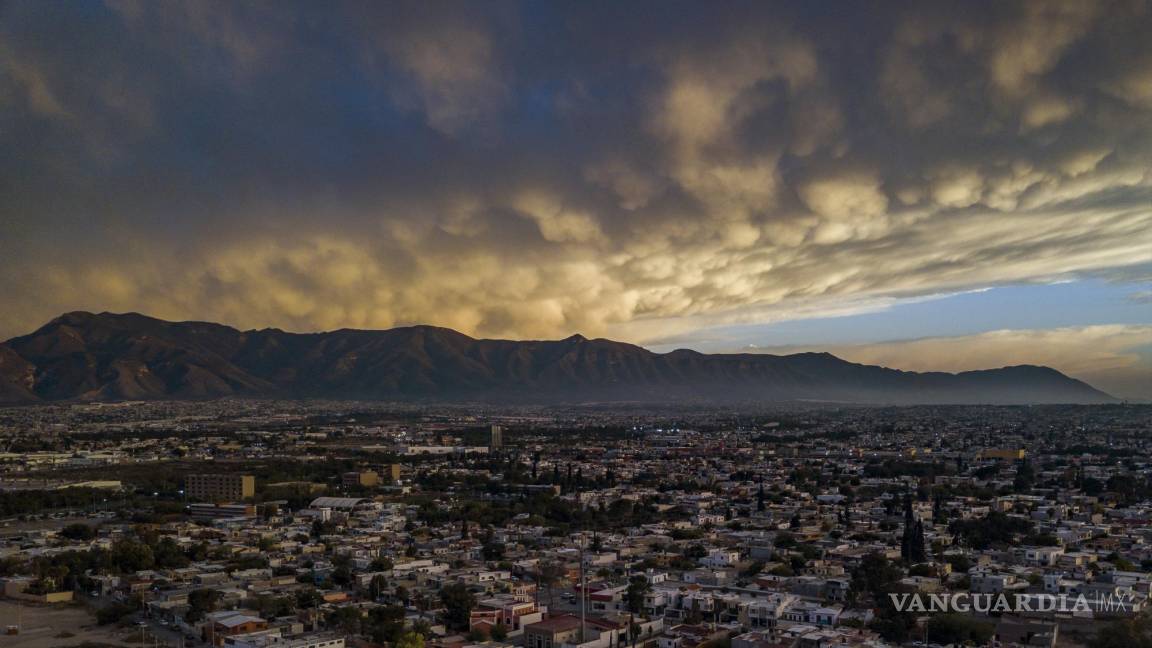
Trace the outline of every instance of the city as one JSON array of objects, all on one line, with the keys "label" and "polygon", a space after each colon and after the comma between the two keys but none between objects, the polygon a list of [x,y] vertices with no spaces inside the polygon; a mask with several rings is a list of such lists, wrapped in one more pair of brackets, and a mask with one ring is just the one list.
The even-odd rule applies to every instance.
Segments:
[{"label": "city", "polygon": [[[1146,610],[1152,590],[1152,509],[1147,406],[891,407],[781,406],[752,409],[578,406],[509,408],[351,402],[236,401],[62,404],[0,410],[7,451],[0,456],[0,554],[4,623],[17,640],[105,645],[139,636],[145,645],[313,648],[415,644],[442,647],[606,648],[629,645],[656,648],[746,648],[979,644],[1035,646],[1108,645]],[[913,595],[970,601],[961,611],[907,605]],[[71,610],[68,624],[58,624],[38,609]]]}]

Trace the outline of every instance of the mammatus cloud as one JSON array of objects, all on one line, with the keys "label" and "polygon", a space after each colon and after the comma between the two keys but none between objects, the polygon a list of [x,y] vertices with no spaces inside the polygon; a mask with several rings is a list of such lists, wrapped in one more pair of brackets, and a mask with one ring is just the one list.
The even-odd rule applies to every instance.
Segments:
[{"label": "mammatus cloud", "polygon": [[470,3],[313,6],[111,3],[91,9],[30,2],[6,3],[0,11],[0,274],[0,338],[25,332],[64,310],[127,311],[301,330],[433,323],[484,336],[559,337],[577,331],[643,342],[720,323],[773,321],[1001,284],[1053,281],[1152,261],[1152,102],[1148,101],[1150,13],[1146,2],[995,2],[980,9],[914,2],[837,18],[805,13],[804,4],[765,4],[739,11],[701,5],[698,15],[636,16],[601,7],[508,5],[482,15]]}]

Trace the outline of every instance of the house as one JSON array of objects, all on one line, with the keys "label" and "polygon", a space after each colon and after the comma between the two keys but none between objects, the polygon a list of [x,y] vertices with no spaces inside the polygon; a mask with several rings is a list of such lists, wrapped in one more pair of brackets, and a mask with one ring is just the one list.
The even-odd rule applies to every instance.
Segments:
[{"label": "house", "polygon": [[476,607],[470,613],[470,628],[487,631],[496,626],[503,626],[509,636],[518,636],[523,634],[525,627],[542,621],[547,608],[537,605],[533,602],[519,600],[511,596],[504,596],[478,600]]},{"label": "house", "polygon": [[699,561],[702,565],[712,568],[722,568],[731,566],[739,562],[740,558],[740,553],[736,550],[713,550]]},{"label": "house", "polygon": [[206,619],[203,631],[206,640],[215,646],[222,647],[226,638],[230,636],[252,633],[268,629],[267,621],[259,617],[247,614],[241,611],[227,611],[209,614]]},{"label": "house", "polygon": [[524,648],[558,648],[563,644],[579,638],[580,634],[581,622],[579,618],[569,615],[557,615],[524,627]]}]

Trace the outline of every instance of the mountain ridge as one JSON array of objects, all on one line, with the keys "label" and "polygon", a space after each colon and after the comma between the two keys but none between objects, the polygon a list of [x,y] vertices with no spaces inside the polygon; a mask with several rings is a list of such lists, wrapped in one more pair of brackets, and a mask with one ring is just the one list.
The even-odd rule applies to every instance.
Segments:
[{"label": "mountain ridge", "polygon": [[632,344],[576,334],[561,340],[525,340],[477,339],[451,329],[421,324],[382,330],[344,329],[313,333],[292,333],[273,328],[245,330],[205,321],[169,322],[137,313],[114,314],[73,311],[58,316],[36,330],[0,344],[0,402],[39,402],[86,400],[197,399],[232,397],[350,398],[390,400],[473,400],[506,402],[643,401],[658,402],[694,400],[722,402],[817,400],[873,404],[944,404],[1105,403],[1117,399],[1048,367],[1025,365],[956,373],[913,372],[848,362],[824,351],[792,354],[705,354],[684,348],[660,354]]}]

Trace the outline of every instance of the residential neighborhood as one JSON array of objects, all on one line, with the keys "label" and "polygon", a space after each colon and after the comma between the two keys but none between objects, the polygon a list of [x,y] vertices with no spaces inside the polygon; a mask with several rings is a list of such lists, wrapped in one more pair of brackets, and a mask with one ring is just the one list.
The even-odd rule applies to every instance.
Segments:
[{"label": "residential neighborhood", "polygon": [[[30,625],[44,606],[85,606],[95,627],[114,627],[168,646],[332,648],[408,645],[414,641],[437,647],[611,648],[796,647],[935,645],[1090,646],[1107,626],[1142,619],[1152,593],[1152,514],[1145,409],[1003,408],[809,409],[754,413],[550,413],[522,411],[492,414],[326,405],[296,407],[239,403],[220,407],[213,422],[191,406],[170,405],[159,419],[154,405],[63,407],[54,418],[17,409],[3,411],[10,447],[36,442],[43,448],[5,465],[1,562],[4,604],[20,605]],[[105,469],[83,459],[116,446],[121,480],[96,480]],[[39,458],[48,452],[65,457],[46,468]],[[11,625],[17,639],[32,629]]]}]

